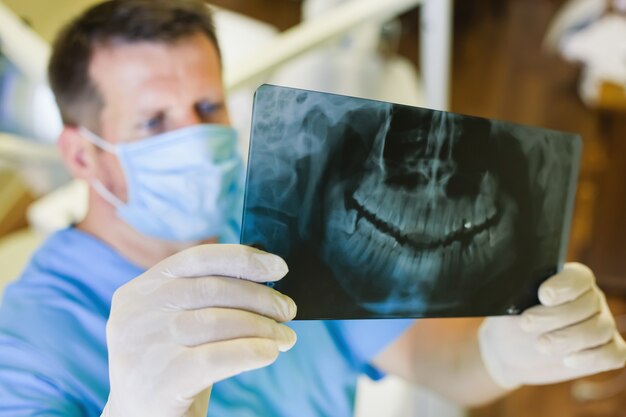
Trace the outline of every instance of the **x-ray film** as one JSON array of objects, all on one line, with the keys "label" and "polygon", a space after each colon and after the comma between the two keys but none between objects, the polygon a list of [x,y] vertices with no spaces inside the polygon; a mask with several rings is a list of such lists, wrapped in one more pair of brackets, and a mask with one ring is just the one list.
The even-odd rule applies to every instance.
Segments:
[{"label": "x-ray film", "polygon": [[582,142],[578,135],[409,106],[276,86],[264,85],[257,90],[255,98],[241,242],[282,256],[291,268],[287,276],[275,284],[275,288],[292,297],[298,305],[297,319],[325,319],[474,316],[517,314],[537,302],[537,290],[541,282],[559,270],[564,261]]}]

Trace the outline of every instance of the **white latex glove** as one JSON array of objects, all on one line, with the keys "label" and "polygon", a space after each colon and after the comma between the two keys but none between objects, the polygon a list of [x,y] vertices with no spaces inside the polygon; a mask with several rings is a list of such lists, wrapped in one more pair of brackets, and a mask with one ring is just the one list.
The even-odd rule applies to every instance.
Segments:
[{"label": "white latex glove", "polygon": [[522,385],[546,384],[559,382],[623,367],[626,360],[626,344],[616,329],[615,322],[608,308],[604,294],[596,285],[593,273],[583,264],[570,263],[559,273],[545,281],[539,288],[540,305],[529,308],[519,316],[489,317],[483,323],[479,331],[479,340],[483,361],[493,379],[504,388],[512,389]]},{"label": "white latex glove", "polygon": [[205,417],[210,389],[213,383],[246,371],[262,367],[274,362],[280,351],[286,351],[294,345],[297,336],[291,329],[280,323],[293,319],[297,308],[291,299],[268,287],[255,283],[279,280],[287,273],[287,266],[281,258],[249,247],[238,245],[203,245],[188,249],[166,259],[120,288],[114,293],[111,312],[107,327],[107,339],[109,357],[110,395],[102,417],[175,417],[186,416]]}]

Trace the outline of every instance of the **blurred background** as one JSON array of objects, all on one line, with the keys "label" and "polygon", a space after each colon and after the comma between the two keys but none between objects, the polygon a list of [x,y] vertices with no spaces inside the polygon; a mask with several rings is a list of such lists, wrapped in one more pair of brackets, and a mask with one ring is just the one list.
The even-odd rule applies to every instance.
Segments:
[{"label": "blurred background", "polygon": [[[253,90],[261,81],[410,104],[578,133],[583,137],[583,155],[567,259],[587,263],[594,271],[624,329],[623,316],[626,312],[626,169],[626,0],[462,0],[384,1],[356,0],[214,0],[218,30],[224,54],[226,82],[233,121],[242,136],[242,151],[246,152]],[[17,277],[29,255],[47,234],[80,219],[85,207],[85,185],[70,181],[56,154],[54,143],[62,124],[45,81],[45,68],[50,43],[60,26],[95,0],[4,0],[0,2],[0,290],[6,282]],[[544,387],[525,387],[494,404],[475,410],[463,410],[429,393],[393,380],[380,384],[363,381],[363,390],[374,390],[375,395],[360,395],[358,415],[514,417],[521,416],[626,416],[626,373],[613,372],[582,380]]]}]

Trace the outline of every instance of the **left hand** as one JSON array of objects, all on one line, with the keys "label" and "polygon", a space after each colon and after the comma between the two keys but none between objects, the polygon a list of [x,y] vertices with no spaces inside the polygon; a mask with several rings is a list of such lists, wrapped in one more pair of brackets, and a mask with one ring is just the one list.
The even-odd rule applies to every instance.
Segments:
[{"label": "left hand", "polygon": [[626,361],[626,344],[617,329],[603,293],[596,285],[594,276],[590,269],[579,263],[568,263],[562,271],[545,281],[539,288],[540,305],[525,310],[519,317],[488,317],[479,330],[479,340],[483,361],[492,379],[504,388],[511,389],[527,384],[533,385],[555,383],[623,367]]}]

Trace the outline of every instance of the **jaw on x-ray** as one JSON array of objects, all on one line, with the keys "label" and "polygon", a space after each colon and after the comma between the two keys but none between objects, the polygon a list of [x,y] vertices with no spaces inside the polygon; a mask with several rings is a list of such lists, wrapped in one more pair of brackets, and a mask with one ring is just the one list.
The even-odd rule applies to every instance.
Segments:
[{"label": "jaw on x-ray", "polygon": [[286,259],[291,271],[275,288],[293,297],[299,307],[297,319],[316,319],[472,316],[514,314],[535,303],[538,285],[557,270],[563,261],[580,152],[580,139],[575,135],[444,112],[363,99],[266,85],[256,92],[241,243],[257,245]]}]

